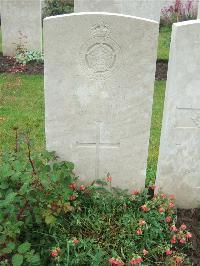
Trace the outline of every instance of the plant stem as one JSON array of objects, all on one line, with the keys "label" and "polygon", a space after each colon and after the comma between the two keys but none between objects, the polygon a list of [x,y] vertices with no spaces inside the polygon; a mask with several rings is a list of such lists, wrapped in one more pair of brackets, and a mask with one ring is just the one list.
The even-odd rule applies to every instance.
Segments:
[{"label": "plant stem", "polygon": [[33,161],[31,158],[31,151],[30,142],[28,138],[29,137],[26,137],[28,152],[28,158],[32,168],[34,176],[35,174],[36,176],[36,173]]}]

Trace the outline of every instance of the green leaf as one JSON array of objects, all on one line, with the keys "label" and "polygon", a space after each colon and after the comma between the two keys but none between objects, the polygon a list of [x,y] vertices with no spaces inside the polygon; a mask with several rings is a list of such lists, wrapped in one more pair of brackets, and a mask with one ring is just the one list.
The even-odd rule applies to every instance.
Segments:
[{"label": "green leaf", "polygon": [[26,242],[22,244],[18,247],[18,252],[22,254],[23,254],[30,250],[31,244],[27,242]]},{"label": "green leaf", "polygon": [[8,188],[9,186],[9,184],[4,182],[3,181],[0,185],[0,189],[3,189],[4,190]]},{"label": "green leaf", "polygon": [[13,256],[12,259],[12,265],[15,266],[21,266],[23,262],[23,256],[19,254],[17,254]]},{"label": "green leaf", "polygon": [[56,182],[59,180],[59,174],[53,173],[52,175],[51,173],[50,179],[51,177],[51,181]]},{"label": "green leaf", "polygon": [[7,246],[10,250],[14,250],[15,248],[15,243],[11,242],[10,241],[7,245]]},{"label": "green leaf", "polygon": [[24,167],[24,163],[21,162],[17,160],[12,163],[14,170],[18,172],[22,172],[22,171]]},{"label": "green leaf", "polygon": [[6,207],[10,204],[12,203],[15,198],[17,194],[17,193],[12,192],[7,195],[5,200],[0,201],[0,207]]},{"label": "green leaf", "polygon": [[40,265],[40,259],[39,255],[36,254],[34,255],[29,258],[29,263],[30,261],[31,265]]},{"label": "green leaf", "polygon": [[45,216],[45,220],[46,224],[55,224],[56,220],[56,217],[51,214],[52,213],[47,212],[43,215]]},{"label": "green leaf", "polygon": [[11,249],[7,247],[5,249],[4,247],[1,251],[2,254],[8,254],[12,252],[12,249]]},{"label": "green leaf", "polygon": [[64,191],[63,196],[63,197],[65,201],[69,199],[69,195],[70,197],[73,193],[71,189],[68,188]]},{"label": "green leaf", "polygon": [[1,166],[0,169],[0,176],[3,178],[7,177],[12,175],[13,172],[9,164],[5,164]]}]

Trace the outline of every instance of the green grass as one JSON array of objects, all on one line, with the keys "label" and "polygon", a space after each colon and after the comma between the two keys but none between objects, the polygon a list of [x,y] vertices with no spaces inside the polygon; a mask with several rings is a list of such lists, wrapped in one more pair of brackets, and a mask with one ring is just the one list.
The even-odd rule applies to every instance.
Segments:
[{"label": "green grass", "polygon": [[169,56],[170,43],[171,39],[171,27],[167,26],[162,26],[160,29],[159,40],[157,58],[158,56],[158,59],[168,60]]},{"label": "green grass", "polygon": [[1,27],[0,30],[0,53],[2,53],[2,38]]},{"label": "green grass", "polygon": [[160,137],[163,111],[165,92],[166,82],[164,81],[156,81],[155,85],[154,94],[154,101],[152,111],[151,131],[149,145],[149,153],[147,167],[147,176],[146,185],[147,183],[155,181],[157,165],[158,156],[159,152]]},{"label": "green grass", "polygon": [[[43,83],[43,76],[39,75],[28,76],[23,74],[19,75],[5,74],[1,74],[0,77],[0,107],[0,147],[4,146],[12,148],[15,146],[15,137],[13,127],[18,127],[21,132],[25,132],[30,129],[30,136],[33,140],[37,149],[44,148],[44,106]],[[156,172],[156,168],[158,155],[161,125],[163,106],[165,87],[165,81],[156,81],[155,85],[154,100],[152,119],[151,133],[150,142],[147,175],[147,180],[154,180]]]},{"label": "green grass", "polygon": [[44,147],[44,107],[43,84],[43,75],[35,75],[31,76],[20,74],[22,75],[2,74],[0,76],[0,147],[4,146],[9,147],[14,147],[15,144],[13,127],[18,127],[22,133],[30,129],[30,136],[35,142],[37,148]]}]

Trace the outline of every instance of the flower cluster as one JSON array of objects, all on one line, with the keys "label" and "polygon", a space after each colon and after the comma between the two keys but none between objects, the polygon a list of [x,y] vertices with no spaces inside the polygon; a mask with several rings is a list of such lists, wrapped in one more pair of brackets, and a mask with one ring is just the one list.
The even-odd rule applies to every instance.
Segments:
[{"label": "flower cluster", "polygon": [[178,242],[182,244],[185,244],[191,237],[192,239],[192,235],[189,231],[185,230],[187,229],[187,226],[184,224],[182,224],[179,229],[174,225],[171,226],[170,229],[173,233],[177,233],[173,235],[170,241],[172,245],[173,244],[176,244]]},{"label": "flower cluster", "polygon": [[142,261],[143,263],[143,258],[139,256],[132,256],[134,257],[130,260],[129,264],[130,262],[130,265],[136,265],[141,263]]},{"label": "flower cluster", "polygon": [[51,257],[55,257],[54,258],[58,256],[61,251],[62,250],[58,247],[54,248],[51,250]]},{"label": "flower cluster", "polygon": [[74,192],[69,198],[70,201],[75,201],[77,199],[78,195],[77,193],[76,193],[79,188],[80,192],[81,190],[82,192],[86,190],[86,188],[83,184],[78,188],[78,184],[74,182],[70,184],[69,187],[69,188],[73,190]]},{"label": "flower cluster", "polygon": [[124,264],[124,262],[119,258],[115,258],[113,257],[109,259],[109,265],[114,266],[123,266]]}]

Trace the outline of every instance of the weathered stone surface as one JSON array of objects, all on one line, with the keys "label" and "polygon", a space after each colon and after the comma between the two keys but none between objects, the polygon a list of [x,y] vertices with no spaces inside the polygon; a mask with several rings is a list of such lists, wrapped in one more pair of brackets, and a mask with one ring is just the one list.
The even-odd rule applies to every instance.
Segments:
[{"label": "weathered stone surface", "polygon": [[193,21],[178,23],[174,24],[173,28],[170,55],[168,75],[163,122],[161,137],[160,150],[156,185],[166,193],[171,194],[175,194],[177,201],[177,205],[182,208],[192,208],[200,206],[200,129],[200,48],[200,21],[197,20]]},{"label": "weathered stone surface", "polygon": [[160,22],[160,19],[161,1],[143,0],[110,0],[74,0],[74,11],[77,12],[106,12],[117,13],[135,16],[153,20]]},{"label": "weathered stone surface", "polygon": [[125,188],[139,188],[144,187],[150,130],[151,115],[155,70],[158,29],[158,23],[133,17],[110,14],[84,13],[45,18],[44,23],[45,80],[46,124],[46,141],[47,149],[56,151],[60,158],[74,162],[76,167],[76,173],[82,179],[89,181],[105,177],[109,172],[112,176],[114,185]]},{"label": "weathered stone surface", "polygon": [[14,56],[16,51],[16,44],[20,44],[20,37],[21,39],[21,43],[28,49],[33,51],[34,50],[41,51],[42,47],[42,36],[41,13],[41,0],[2,0],[1,5],[1,20],[2,38],[3,54],[6,56]]}]

